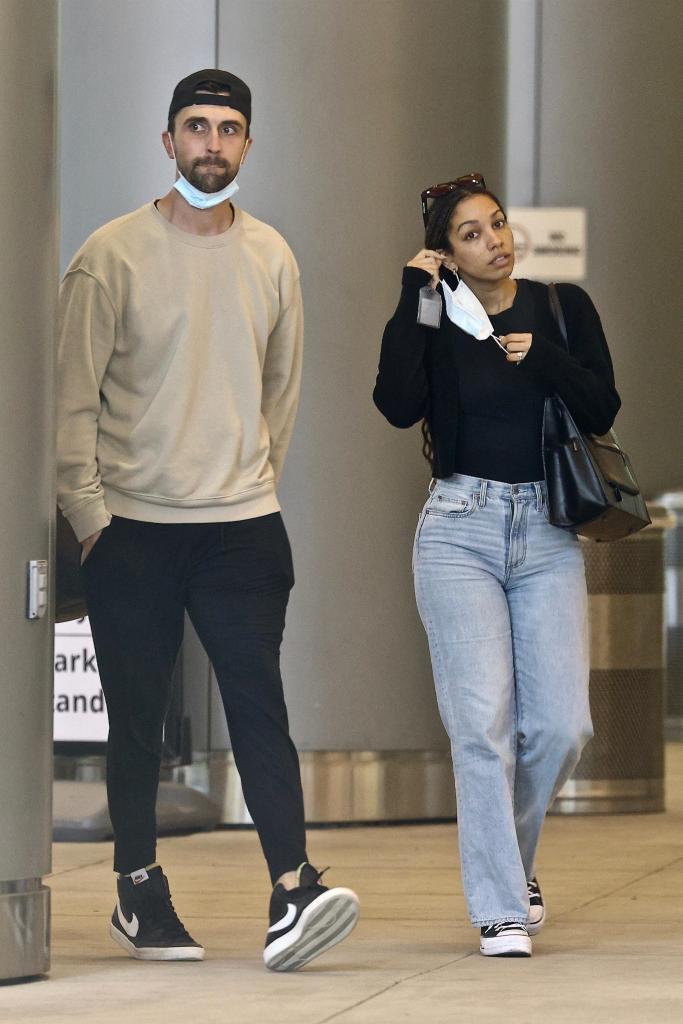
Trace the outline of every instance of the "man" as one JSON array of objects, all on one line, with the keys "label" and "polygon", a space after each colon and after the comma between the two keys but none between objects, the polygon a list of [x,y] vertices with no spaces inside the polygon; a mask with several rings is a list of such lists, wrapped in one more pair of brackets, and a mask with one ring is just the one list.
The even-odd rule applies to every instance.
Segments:
[{"label": "man", "polygon": [[296,969],[349,934],[358,917],[358,897],[347,888],[326,889],[306,856],[303,802],[297,753],[289,736],[279,663],[286,608],[293,578],[290,548],[275,491],[292,431],[299,392],[303,327],[298,271],[293,255],[279,233],[230,204],[237,174],[250,148],[251,94],[243,80],[213,68],[183,78],[173,93],[163,145],[177,168],[175,185],[166,196],[102,227],[90,237],[72,261],[61,287],[58,354],[58,469],[60,505],[82,544],[85,591],[110,725],[107,759],[108,801],[114,830],[118,899],[110,927],[112,938],[137,959],[203,959],[204,949],[190,937],[174,911],[166,878],[156,861],[155,807],[165,713],[186,609],[215,668],[246,800],[274,882],[264,960],[274,970]]}]

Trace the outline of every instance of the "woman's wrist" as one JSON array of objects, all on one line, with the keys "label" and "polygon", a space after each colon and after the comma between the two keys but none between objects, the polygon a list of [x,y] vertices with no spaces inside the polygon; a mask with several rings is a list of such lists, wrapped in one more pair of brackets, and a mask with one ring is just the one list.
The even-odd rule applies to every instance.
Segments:
[{"label": "woman's wrist", "polygon": [[423,287],[431,281],[432,275],[427,271],[417,267],[411,266],[404,266],[403,270],[402,281],[403,287],[414,287],[419,288]]}]

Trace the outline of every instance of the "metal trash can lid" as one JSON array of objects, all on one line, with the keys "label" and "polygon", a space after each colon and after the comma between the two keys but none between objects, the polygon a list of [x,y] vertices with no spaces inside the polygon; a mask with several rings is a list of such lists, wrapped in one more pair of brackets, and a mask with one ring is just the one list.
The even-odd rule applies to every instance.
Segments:
[{"label": "metal trash can lid", "polygon": [[[631,543],[642,541],[654,541],[659,539],[654,534],[662,534],[666,531],[674,529],[679,525],[680,519],[674,512],[660,504],[652,503],[647,503],[647,509],[651,519],[651,523],[642,529],[624,538],[616,543],[626,542]],[[590,546],[596,542],[579,535],[581,543]],[[600,547],[607,546],[601,542]]]},{"label": "metal trash can lid", "polygon": [[675,528],[678,524],[678,518],[670,508],[658,501],[655,503],[647,503],[647,509],[652,521],[650,526],[632,536],[634,540],[643,534],[655,529],[663,531]]},{"label": "metal trash can lid", "polygon": [[665,507],[673,511],[679,511],[683,512],[683,490],[669,491],[665,493],[655,499],[656,503]]}]

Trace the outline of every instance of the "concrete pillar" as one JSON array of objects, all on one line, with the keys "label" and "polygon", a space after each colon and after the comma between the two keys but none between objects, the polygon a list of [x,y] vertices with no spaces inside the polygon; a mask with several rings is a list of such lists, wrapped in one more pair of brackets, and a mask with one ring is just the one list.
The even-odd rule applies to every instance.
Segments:
[{"label": "concrete pillar", "polygon": [[52,720],[52,615],[29,622],[26,611],[27,563],[33,559],[50,559],[50,537],[54,503],[52,366],[53,316],[57,261],[56,238],[54,97],[56,58],[56,4],[45,0],[4,0],[0,7],[0,90],[3,97],[2,146],[0,150],[0,234],[4,254],[0,265],[0,331],[2,335],[2,370],[0,382],[0,628],[2,713],[0,717],[0,981],[42,975],[49,968],[49,891],[41,882],[50,869]]},{"label": "concrete pillar", "polygon": [[172,167],[160,142],[174,84],[195,69],[214,66],[216,0],[65,0],[60,9],[60,221],[62,273],[86,237],[103,224],[165,194],[172,181]]},{"label": "concrete pillar", "polygon": [[[287,0],[221,0],[218,21],[218,63],[244,78],[253,90],[253,149],[240,177],[239,204],[284,232],[300,263],[306,315],[306,348],[300,413],[279,493],[292,543],[297,583],[293,594],[283,652],[283,672],[294,738],[301,752],[308,818],[318,820],[437,816],[453,813],[453,788],[447,740],[438,718],[425,636],[415,608],[411,571],[411,540],[429,480],[418,428],[403,434],[381,419],[371,400],[382,330],[398,299],[402,266],[424,243],[419,196],[424,186],[479,168],[496,189],[504,183],[505,3],[470,0]],[[214,695],[212,741],[214,759],[230,742]]]},{"label": "concrete pillar", "polygon": [[677,0],[652,0],[645,6],[637,0],[542,0],[540,39],[539,182],[538,202],[545,206],[578,205],[588,209],[587,287],[604,321],[624,405],[615,426],[633,461],[642,487],[651,495],[680,487],[683,456],[680,389],[683,365],[680,341],[680,185],[683,150],[676,112],[683,87],[683,67],[679,52],[683,29],[683,5]]},{"label": "concrete pillar", "polygon": [[[283,231],[301,265],[307,324],[307,345],[301,411],[279,495],[294,550],[296,581],[285,639],[283,664],[293,735],[303,754],[307,808],[311,819],[434,816],[453,812],[452,776],[446,738],[438,718],[425,637],[415,609],[410,568],[412,534],[430,476],[420,454],[419,429],[402,434],[386,425],[370,401],[382,328],[398,300],[402,264],[423,244],[419,194],[424,186],[476,167],[500,187],[504,172],[505,0],[371,0],[193,0],[191,6],[181,0],[68,0],[62,14],[63,265],[90,230],[167,190],[173,174],[157,143],[174,83],[192,70],[216,64],[242,76],[253,89],[255,146],[240,176],[239,205]],[[190,631],[182,662],[196,751],[212,751],[211,793],[233,793],[225,820],[244,819],[239,784],[230,768],[229,740],[214,686],[210,694],[208,664]],[[195,784],[203,773],[184,773]]]},{"label": "concrete pillar", "polygon": [[[105,223],[165,194],[173,180],[173,165],[164,153],[161,138],[174,85],[191,71],[215,65],[216,0],[66,0],[60,6],[59,33],[60,86],[59,110],[61,266],[62,274],[76,251],[90,234]],[[105,753],[82,755],[77,744],[62,744],[56,763],[55,826],[58,835],[106,834],[110,827],[103,785],[78,800],[78,781],[104,779]],[[168,828],[177,823],[179,791],[162,783],[157,809],[159,829]],[[193,794],[184,794],[183,814],[206,823],[205,801],[192,803]],[[207,676],[195,682],[207,692]]]}]

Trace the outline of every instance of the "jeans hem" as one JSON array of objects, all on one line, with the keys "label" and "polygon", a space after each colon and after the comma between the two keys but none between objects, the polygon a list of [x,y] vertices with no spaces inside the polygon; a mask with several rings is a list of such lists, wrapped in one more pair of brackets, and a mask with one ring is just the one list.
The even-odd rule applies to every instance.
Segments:
[{"label": "jeans hem", "polygon": [[502,916],[472,919],[471,924],[476,927],[486,927],[497,924],[508,923],[520,924],[526,926],[529,920],[528,915],[524,917],[510,915],[508,916]]}]

